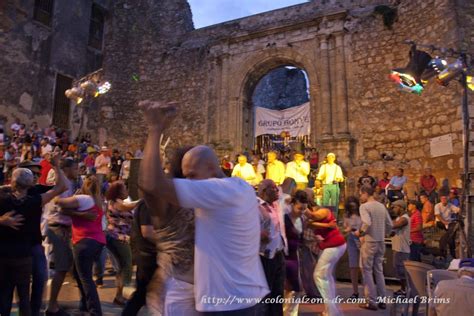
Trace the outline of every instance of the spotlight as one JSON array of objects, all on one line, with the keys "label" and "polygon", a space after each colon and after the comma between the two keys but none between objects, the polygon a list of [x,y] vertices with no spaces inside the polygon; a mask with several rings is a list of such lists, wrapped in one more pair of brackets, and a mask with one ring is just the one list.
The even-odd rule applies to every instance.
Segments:
[{"label": "spotlight", "polygon": [[461,59],[457,59],[454,63],[450,64],[438,75],[437,80],[438,84],[445,86],[447,86],[451,80],[452,80],[462,73],[464,67],[464,63]]},{"label": "spotlight", "polygon": [[411,93],[420,94],[423,90],[423,86],[421,80],[422,75],[432,58],[428,53],[422,51],[416,50],[416,46],[413,44],[409,53],[409,57],[410,59],[408,65],[404,68],[400,68],[392,69],[390,76],[390,79],[395,82],[399,85],[402,91],[406,91]]},{"label": "spotlight", "polygon": [[468,88],[473,91],[474,91],[474,77],[469,75],[466,78]]},{"label": "spotlight", "polygon": [[96,95],[97,91],[97,86],[93,81],[89,80],[86,81],[80,84],[81,89],[87,94],[90,95]]},{"label": "spotlight", "polygon": [[111,88],[111,84],[107,81],[102,84],[103,85],[98,86],[97,90],[98,94],[104,94],[108,92]]},{"label": "spotlight", "polygon": [[446,60],[441,58],[437,56],[431,60],[423,73],[421,78],[424,83],[428,81],[428,80],[437,76],[443,71],[444,71],[446,67],[448,64]]},{"label": "spotlight", "polygon": [[80,104],[83,100],[84,96],[84,91],[79,87],[74,87],[74,88],[66,90],[65,93],[66,97],[76,102],[76,104]]}]

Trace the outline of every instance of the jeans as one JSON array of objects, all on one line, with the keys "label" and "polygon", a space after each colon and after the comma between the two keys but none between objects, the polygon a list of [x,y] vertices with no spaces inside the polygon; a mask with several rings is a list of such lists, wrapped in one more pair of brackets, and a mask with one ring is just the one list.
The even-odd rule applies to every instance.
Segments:
[{"label": "jeans", "polygon": [[122,316],[131,316],[137,315],[141,308],[146,304],[146,300],[147,288],[149,283],[152,278],[155,271],[157,267],[156,258],[156,254],[149,254],[141,253],[136,257],[137,263],[136,282],[137,286],[135,291],[132,297],[127,303],[122,313]]},{"label": "jeans", "polygon": [[[383,270],[383,262],[385,251],[385,245],[384,241],[370,242],[366,241],[361,244],[361,249],[360,258],[364,283],[365,295],[373,305],[377,303],[377,296],[384,297],[386,296],[385,281]],[[376,284],[374,282],[374,275]]]},{"label": "jeans", "polygon": [[95,283],[94,282],[92,274],[94,260],[98,259],[101,253],[104,245],[93,239],[84,238],[73,246],[74,266],[74,273],[81,295],[80,309],[88,312],[92,315],[102,315],[101,306]]},{"label": "jeans", "polygon": [[16,287],[19,300],[19,310],[21,316],[31,316],[30,297],[30,280],[32,268],[32,257],[16,258],[8,258],[0,257],[0,316],[10,316],[13,299],[14,290]]},{"label": "jeans", "polygon": [[346,244],[336,247],[327,248],[323,250],[318,260],[313,277],[316,284],[326,305],[326,311],[330,316],[342,315],[339,311],[335,302],[336,294],[336,285],[334,277],[334,270],[337,263],[346,250]]},{"label": "jeans", "polygon": [[118,273],[120,273],[124,284],[126,286],[130,284],[132,279],[132,259],[131,248],[129,244],[121,241],[114,238],[109,235],[106,235],[107,244],[107,248],[118,261],[119,265],[119,269]]},{"label": "jeans", "polygon": [[410,246],[410,256],[408,260],[421,262],[421,252],[424,246],[421,244],[412,242]]},{"label": "jeans", "polygon": [[34,316],[40,314],[40,310],[42,305],[42,302],[44,291],[48,277],[47,262],[43,246],[39,244],[32,247],[32,274],[31,297],[30,301],[31,309],[31,314]]},{"label": "jeans", "polygon": [[[263,267],[270,292],[265,298],[271,298],[284,297],[284,286],[286,270],[285,264],[285,260],[284,256],[283,251],[280,251],[275,254],[275,257],[271,259],[261,256],[260,257]],[[262,310],[260,314],[265,315],[274,316],[283,315],[283,303],[274,303],[272,304],[262,304]]]}]

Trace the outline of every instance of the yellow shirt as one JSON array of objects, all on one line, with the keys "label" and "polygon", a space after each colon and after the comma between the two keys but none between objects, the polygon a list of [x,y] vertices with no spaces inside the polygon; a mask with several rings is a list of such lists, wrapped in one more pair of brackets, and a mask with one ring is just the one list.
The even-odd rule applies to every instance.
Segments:
[{"label": "yellow shirt", "polygon": [[330,164],[326,163],[328,164],[323,164],[320,168],[318,174],[317,179],[322,181],[322,184],[333,184],[334,181],[341,182],[345,181],[344,180],[342,170],[337,164]]},{"label": "yellow shirt", "polygon": [[267,164],[266,175],[266,179],[270,179],[272,180],[278,185],[282,184],[285,178],[285,166],[282,161],[276,160],[274,162],[270,163]]},{"label": "yellow shirt", "polygon": [[292,178],[294,179],[296,183],[308,183],[308,176],[310,172],[310,165],[308,162],[304,161],[298,162],[292,161],[286,164],[286,177]]},{"label": "yellow shirt", "polygon": [[238,177],[244,180],[250,184],[252,185],[256,177],[254,169],[252,165],[248,163],[246,163],[243,167],[239,164],[237,164],[234,168],[232,173],[232,177]]}]

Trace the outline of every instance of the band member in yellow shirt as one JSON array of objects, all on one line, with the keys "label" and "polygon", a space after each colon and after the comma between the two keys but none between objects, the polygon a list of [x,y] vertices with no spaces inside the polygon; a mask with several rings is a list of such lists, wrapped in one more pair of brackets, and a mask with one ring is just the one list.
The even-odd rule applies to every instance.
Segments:
[{"label": "band member in yellow shirt", "polygon": [[238,163],[234,168],[231,176],[234,177],[238,177],[244,180],[250,184],[251,185],[253,185],[254,180],[256,179],[256,175],[253,166],[247,162],[247,157],[241,154],[238,158]]},{"label": "band member in yellow shirt", "polygon": [[272,151],[267,154],[268,160],[266,171],[266,179],[270,179],[274,181],[277,185],[281,185],[285,179],[285,167],[284,163],[279,160],[278,161],[277,153],[273,151]]},{"label": "band member in yellow shirt", "polygon": [[310,172],[310,164],[306,161],[304,161],[304,155],[302,151],[297,151],[294,155],[294,160],[287,163],[286,168],[286,177],[293,178],[297,184],[297,190],[303,190],[307,187],[308,183],[308,176]]},{"label": "band member in yellow shirt", "polygon": [[335,206],[336,208],[335,214],[337,217],[340,191],[339,184],[344,181],[344,179],[341,167],[335,163],[336,157],[334,153],[329,153],[327,156],[327,163],[322,165],[321,166],[318,173],[317,180],[322,181],[323,187],[323,197],[322,206]]}]

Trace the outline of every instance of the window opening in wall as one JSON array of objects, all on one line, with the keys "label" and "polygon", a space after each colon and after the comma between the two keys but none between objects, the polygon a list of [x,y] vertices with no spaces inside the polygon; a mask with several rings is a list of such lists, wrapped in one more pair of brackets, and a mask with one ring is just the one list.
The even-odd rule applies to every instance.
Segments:
[{"label": "window opening in wall", "polygon": [[34,20],[35,20],[47,26],[51,26],[53,14],[54,4],[54,0],[35,0],[34,7],[34,12],[33,16]]},{"label": "window opening in wall", "polygon": [[104,26],[104,13],[103,9],[99,6],[93,3],[92,8],[89,32],[89,40],[88,44],[89,46],[102,51],[103,38]]},{"label": "window opening in wall", "polygon": [[70,101],[65,95],[65,90],[72,88],[72,78],[67,77],[57,73],[56,82],[54,102],[53,119],[53,124],[58,127],[65,129],[69,128],[70,102]]}]

